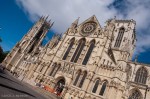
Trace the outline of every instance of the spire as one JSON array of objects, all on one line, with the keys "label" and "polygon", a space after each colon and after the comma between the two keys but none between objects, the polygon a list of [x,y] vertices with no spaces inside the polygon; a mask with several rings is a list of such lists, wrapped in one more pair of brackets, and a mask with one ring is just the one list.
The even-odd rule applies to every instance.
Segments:
[{"label": "spire", "polygon": [[47,15],[45,19],[46,21],[48,19],[49,15]]},{"label": "spire", "polygon": [[94,21],[94,20],[96,16],[94,14],[90,19],[90,21]]},{"label": "spire", "polygon": [[[44,16],[42,15],[39,20],[40,21],[44,20]],[[37,22],[38,22],[38,21],[37,20]]]},{"label": "spire", "polygon": [[48,22],[50,23],[51,22],[51,18]]},{"label": "spire", "polygon": [[41,20],[43,18],[43,14],[40,18]]},{"label": "spire", "polygon": [[51,28],[53,26],[54,22],[51,24]]},{"label": "spire", "polygon": [[72,23],[71,28],[73,28],[77,27],[78,23],[80,17],[79,17]]},{"label": "spire", "polygon": [[61,38],[61,34],[55,33],[54,34],[52,38],[46,45],[46,47],[48,47],[52,48],[56,46],[59,42]]},{"label": "spire", "polygon": [[115,25],[116,17],[115,15],[114,18],[110,19],[109,19],[105,22],[109,25]]},{"label": "spire", "polygon": [[44,22],[48,20],[47,19],[49,18],[49,15],[45,16],[42,15],[40,18],[40,20]]}]

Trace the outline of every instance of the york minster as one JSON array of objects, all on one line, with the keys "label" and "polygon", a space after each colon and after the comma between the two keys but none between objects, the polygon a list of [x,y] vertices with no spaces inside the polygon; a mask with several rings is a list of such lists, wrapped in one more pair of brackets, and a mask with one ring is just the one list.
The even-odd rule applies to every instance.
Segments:
[{"label": "york minster", "polygon": [[99,23],[95,15],[94,15],[79,24],[79,18],[74,21],[66,31],[66,32],[62,34],[55,34],[49,42],[45,46],[41,46],[41,44],[46,35],[49,30],[53,25],[52,21],[48,21],[47,17],[41,17],[27,33],[22,38],[13,48],[2,63],[9,71],[17,74],[19,79],[32,85],[35,86],[35,83],[40,83],[49,87],[53,89],[55,94],[55,92],[59,91],[60,95],[63,99],[150,99],[150,65],[142,63],[138,63],[136,60],[132,61],[133,54],[136,47],[136,23],[133,19],[125,20],[119,20],[114,18],[107,20],[104,27],[102,27],[100,21]]}]

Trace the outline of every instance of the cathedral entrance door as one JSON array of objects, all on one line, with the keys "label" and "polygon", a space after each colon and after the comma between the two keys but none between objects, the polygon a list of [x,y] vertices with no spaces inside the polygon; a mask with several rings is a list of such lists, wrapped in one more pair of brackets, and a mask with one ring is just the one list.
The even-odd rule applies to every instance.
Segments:
[{"label": "cathedral entrance door", "polygon": [[65,84],[65,80],[63,78],[61,79],[56,83],[55,88],[55,94],[60,95],[61,95],[62,90],[63,91]]}]

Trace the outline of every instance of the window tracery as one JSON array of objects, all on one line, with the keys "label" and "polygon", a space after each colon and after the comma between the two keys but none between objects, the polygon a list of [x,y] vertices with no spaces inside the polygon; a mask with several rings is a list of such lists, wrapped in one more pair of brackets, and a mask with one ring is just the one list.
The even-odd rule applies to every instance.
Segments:
[{"label": "window tracery", "polygon": [[114,47],[120,47],[122,40],[125,30],[123,27],[121,28],[120,29],[118,35],[116,39],[116,41]]},{"label": "window tracery", "polygon": [[81,88],[86,78],[87,74],[86,70],[82,75],[81,70],[79,70],[75,79],[74,83],[72,84],[75,86],[79,86],[77,87]]},{"label": "window tracery", "polygon": [[63,57],[63,60],[67,60],[65,59],[69,56],[68,55],[72,48],[75,40],[74,38],[72,39],[71,39],[70,43]]},{"label": "window tracery", "polygon": [[73,84],[74,85],[76,86],[81,74],[81,73],[80,69],[77,73],[77,75]]},{"label": "window tracery", "polygon": [[84,72],[83,76],[80,77],[82,77],[80,83],[79,84],[79,88],[81,88],[86,78],[87,74],[87,72]]},{"label": "window tracery", "polygon": [[107,81],[104,81],[101,88],[99,95],[102,95],[103,96],[107,86]]},{"label": "window tracery", "polygon": [[139,83],[146,84],[147,76],[148,75],[147,70],[143,67],[142,67],[138,69],[136,73],[135,80],[135,82]]},{"label": "window tracery", "polygon": [[94,85],[92,92],[95,93],[96,93],[97,89],[99,85],[100,81],[101,80],[97,79]]},{"label": "window tracery", "polygon": [[88,50],[82,63],[84,65],[86,65],[90,57],[95,45],[95,41],[93,39],[92,42],[91,42]]},{"label": "window tracery", "polygon": [[142,99],[142,97],[139,91],[136,90],[134,91],[133,92],[129,97],[128,99]]},{"label": "window tracery", "polygon": [[85,39],[81,39],[79,42],[79,43],[72,57],[71,62],[75,62],[76,63],[85,45]]}]

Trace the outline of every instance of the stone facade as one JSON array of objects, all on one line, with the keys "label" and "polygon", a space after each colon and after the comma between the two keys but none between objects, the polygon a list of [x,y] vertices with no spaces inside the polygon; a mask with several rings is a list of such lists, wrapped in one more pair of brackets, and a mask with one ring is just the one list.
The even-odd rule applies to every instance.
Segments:
[{"label": "stone facade", "polygon": [[78,24],[79,19],[75,20],[68,29],[62,36],[58,34],[53,36],[53,38],[44,46],[40,46],[47,32],[53,24],[45,17],[41,17],[22,39],[21,41],[17,43],[12,50],[5,59],[2,64],[6,66],[6,68],[12,72],[16,72],[19,76],[18,78],[27,82],[33,85],[36,83],[41,83],[50,87],[57,90],[61,85],[61,96],[65,99],[150,99],[150,69],[149,65],[131,61],[132,56],[135,48],[136,41],[135,26],[136,24],[134,20],[123,20],[111,19],[106,21],[106,26],[102,27],[94,15],[80,24]]}]

